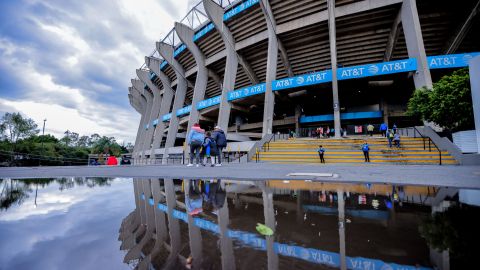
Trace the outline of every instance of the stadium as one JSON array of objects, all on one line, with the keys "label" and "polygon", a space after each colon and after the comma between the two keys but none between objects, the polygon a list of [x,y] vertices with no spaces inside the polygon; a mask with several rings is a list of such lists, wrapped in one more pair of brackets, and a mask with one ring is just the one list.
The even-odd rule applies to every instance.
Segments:
[{"label": "stadium", "polygon": [[[195,122],[208,130],[218,125],[225,131],[231,147],[225,151],[250,153],[273,134],[287,134],[294,131],[297,136],[309,137],[318,126],[334,130],[334,136],[362,134],[367,123],[377,126],[383,123],[405,127],[424,124],[418,120],[406,115],[407,103],[413,91],[421,87],[431,88],[433,83],[454,70],[468,66],[469,60],[480,53],[480,21],[477,16],[480,1],[465,0],[458,4],[443,0],[255,0],[239,1],[219,0],[203,0],[192,8],[188,14],[164,37],[152,46],[155,50],[145,58],[145,64],[136,70],[137,78],[131,80],[128,96],[131,104],[141,116],[133,155],[137,162],[150,163],[166,162],[167,158],[182,153],[185,136]],[[448,162],[449,154],[445,153],[444,162]],[[412,140],[412,152],[416,143]],[[443,149],[434,155],[442,154]]]}]

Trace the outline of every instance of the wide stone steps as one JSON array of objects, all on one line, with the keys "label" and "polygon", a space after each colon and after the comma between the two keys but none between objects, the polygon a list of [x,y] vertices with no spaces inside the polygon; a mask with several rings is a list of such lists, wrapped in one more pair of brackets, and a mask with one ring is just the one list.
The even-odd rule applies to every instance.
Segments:
[{"label": "wide stone steps", "polygon": [[[439,164],[440,160],[440,154],[432,143],[429,150],[428,141],[418,138],[401,138],[401,148],[394,147],[390,148],[386,139],[378,137],[370,138],[358,139],[293,139],[271,142],[262,149],[259,149],[258,160],[260,161],[276,163],[319,163],[319,159],[317,149],[320,144],[326,149],[325,156],[326,163],[364,163],[364,156],[361,147],[365,140],[370,144],[370,159],[371,163],[405,164]],[[441,158],[442,164],[458,164],[456,160],[446,151],[441,151]]]}]

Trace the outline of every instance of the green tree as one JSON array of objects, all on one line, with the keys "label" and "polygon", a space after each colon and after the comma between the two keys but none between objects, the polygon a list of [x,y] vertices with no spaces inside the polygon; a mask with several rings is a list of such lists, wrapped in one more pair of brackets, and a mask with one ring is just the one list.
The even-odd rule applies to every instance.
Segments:
[{"label": "green tree", "polygon": [[76,144],[77,147],[89,147],[91,146],[91,142],[89,136],[81,136],[78,140]]},{"label": "green tree", "polygon": [[98,154],[103,153],[118,156],[122,153],[123,153],[122,148],[116,141],[117,140],[113,137],[109,137],[103,136],[93,145],[92,149],[92,153],[94,154]]},{"label": "green tree", "polygon": [[422,88],[415,91],[409,101],[407,113],[408,115],[417,117],[423,120],[433,122],[448,130],[452,131],[472,129],[474,124],[473,117],[473,111],[470,86],[470,81],[468,69],[462,69],[454,72],[450,75],[442,77],[438,82],[434,83],[432,90]]},{"label": "green tree", "polygon": [[422,222],[419,228],[420,235],[426,240],[429,246],[439,251],[448,250],[453,261],[456,265],[455,269],[468,269],[468,264],[476,259],[480,253],[480,248],[478,244],[480,240],[480,234],[478,234],[478,230],[480,223],[475,217],[480,214],[480,207],[464,205],[455,205],[443,212],[437,212]]},{"label": "green tree", "polygon": [[37,124],[33,120],[29,118],[25,118],[19,113],[5,113],[0,121],[0,130],[9,141],[13,143],[16,143],[18,139],[26,138],[34,135],[38,134],[39,130],[37,128]]}]

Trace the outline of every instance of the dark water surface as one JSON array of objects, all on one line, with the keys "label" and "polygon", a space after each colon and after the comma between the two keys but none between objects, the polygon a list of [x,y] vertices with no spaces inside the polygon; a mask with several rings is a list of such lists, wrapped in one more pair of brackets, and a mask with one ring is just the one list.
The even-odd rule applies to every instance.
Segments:
[{"label": "dark water surface", "polygon": [[[0,224],[0,269],[229,269],[338,269],[387,270],[433,269],[435,264],[450,263],[452,269],[463,269],[479,250],[468,243],[477,243],[479,223],[470,217],[480,213],[477,206],[480,198],[478,191],[422,186],[401,186],[377,184],[341,184],[301,181],[158,180],[152,179],[63,178],[62,179],[0,180],[1,201]],[[450,259],[442,261],[442,254],[431,247],[441,242],[451,250]],[[256,228],[259,223],[267,226],[274,235],[269,236]]]}]

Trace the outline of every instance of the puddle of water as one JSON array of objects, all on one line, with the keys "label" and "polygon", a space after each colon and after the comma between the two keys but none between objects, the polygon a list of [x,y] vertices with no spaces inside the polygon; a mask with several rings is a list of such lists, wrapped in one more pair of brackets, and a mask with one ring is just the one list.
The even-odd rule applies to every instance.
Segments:
[{"label": "puddle of water", "polygon": [[[460,269],[468,265],[466,258],[478,251],[478,247],[473,248],[467,244],[479,238],[476,229],[480,223],[468,217],[479,214],[479,191],[425,186],[401,186],[378,184],[341,184],[306,181],[255,181],[79,178],[36,180],[0,180],[1,199],[0,226],[0,269],[54,269],[58,268],[81,269],[164,269],[339,269],[433,269],[433,263],[440,263],[441,254],[430,248],[429,243],[447,242],[455,252],[450,256],[452,269]],[[273,236],[266,236],[256,228],[260,222],[273,231]]]}]

